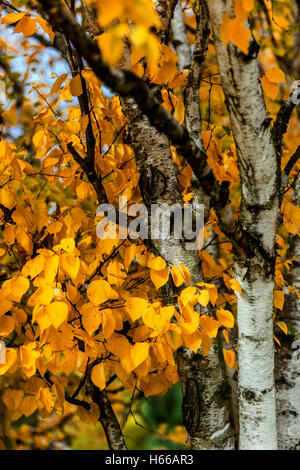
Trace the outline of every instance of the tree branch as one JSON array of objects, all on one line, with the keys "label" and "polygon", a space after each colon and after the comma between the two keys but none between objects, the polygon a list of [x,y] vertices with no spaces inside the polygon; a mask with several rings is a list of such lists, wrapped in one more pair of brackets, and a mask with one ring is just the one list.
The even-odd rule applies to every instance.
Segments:
[{"label": "tree branch", "polygon": [[94,385],[92,395],[94,403],[98,405],[100,412],[100,420],[104,430],[110,450],[127,450],[127,448],[120,426],[113,410],[106,391],[105,390],[101,391],[96,387]]},{"label": "tree branch", "polygon": [[300,93],[300,85],[296,89],[292,90],[287,100],[283,103],[278,113],[271,132],[272,137],[276,151],[277,157],[281,157],[282,149],[282,142],[283,136],[286,132],[291,115],[296,105],[294,98],[295,94]]},{"label": "tree branch", "polygon": [[186,129],[161,105],[144,81],[128,70],[119,70],[103,62],[100,50],[95,42],[87,37],[85,32],[65,5],[55,0],[38,0],[42,7],[49,15],[49,20],[53,27],[60,27],[72,42],[79,53],[83,56],[98,78],[122,97],[133,97],[141,110],[148,118],[151,124],[167,135],[169,139],[181,154],[188,161],[204,190],[211,198],[218,216],[221,230],[232,240],[233,246],[248,249],[247,240],[238,228],[228,203],[229,197],[228,184],[219,185],[213,173],[206,160],[206,154],[198,148]]},{"label": "tree branch", "polygon": [[293,167],[296,163],[300,157],[300,147],[299,145],[297,149],[295,152],[291,157],[286,166],[284,170],[285,175],[288,177]]}]

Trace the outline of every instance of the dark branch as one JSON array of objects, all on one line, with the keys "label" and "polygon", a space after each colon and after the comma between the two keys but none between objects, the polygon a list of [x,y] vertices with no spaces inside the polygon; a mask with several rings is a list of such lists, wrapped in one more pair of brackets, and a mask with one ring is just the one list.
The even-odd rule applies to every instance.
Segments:
[{"label": "dark branch", "polygon": [[[273,127],[271,132],[276,152],[278,157],[281,157],[282,151],[282,142],[283,136],[286,132],[291,115],[296,105],[294,97],[298,90],[293,90],[287,99],[282,105],[278,113]],[[300,92],[300,87],[298,91]]]},{"label": "dark branch", "polygon": [[293,167],[296,163],[300,157],[300,147],[299,145],[296,151],[291,157],[286,166],[284,170],[285,175],[288,177]]}]

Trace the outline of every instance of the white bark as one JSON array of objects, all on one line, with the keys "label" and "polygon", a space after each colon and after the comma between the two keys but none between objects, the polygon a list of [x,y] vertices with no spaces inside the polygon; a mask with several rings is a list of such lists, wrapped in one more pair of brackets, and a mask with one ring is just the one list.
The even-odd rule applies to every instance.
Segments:
[{"label": "white bark", "polygon": [[230,43],[226,45],[220,40],[220,27],[225,11],[231,13],[232,1],[210,0],[208,2],[220,72],[236,146],[240,173],[242,197],[240,223],[243,231],[248,233],[250,257],[247,253],[239,255],[236,261],[236,275],[242,286],[242,294],[238,296],[238,326],[239,332],[238,347],[239,363],[240,449],[261,450],[266,449],[271,450],[277,448],[277,440],[275,406],[273,326],[272,320],[273,304],[274,238],[279,204],[278,197],[278,167],[274,145],[271,138],[270,126],[261,88],[257,58],[257,46],[253,41],[249,45],[249,52],[247,56]]},{"label": "white bark", "polygon": [[178,65],[180,70],[189,67],[191,62],[191,52],[190,47],[186,33],[186,28],[185,26],[181,0],[179,0],[175,8],[173,16],[171,23],[172,33],[172,42],[174,46],[179,59]]},{"label": "white bark", "polygon": [[[282,347],[276,354],[276,367],[275,371],[276,381],[276,392],[278,440],[278,446],[280,450],[300,450],[300,361],[299,352],[291,348],[291,342],[291,337],[286,347],[282,340]],[[285,302],[284,309],[279,319],[286,322],[286,324],[294,329],[298,340],[300,339],[300,302],[296,295],[290,294],[285,296]],[[296,291],[300,293],[300,240],[297,235],[291,238],[288,254],[289,258],[295,257],[298,261],[288,274],[286,278],[287,284],[296,287]],[[293,203],[300,205],[300,180],[299,176],[296,188],[296,196]]]},{"label": "white bark", "polygon": [[238,347],[239,369],[239,396],[240,436],[240,448],[253,450],[276,449],[276,422],[274,409],[275,405],[274,367],[273,322],[272,318],[273,302],[273,282],[259,278],[252,281],[245,280],[242,284],[243,294],[238,296],[238,322],[239,334]]}]

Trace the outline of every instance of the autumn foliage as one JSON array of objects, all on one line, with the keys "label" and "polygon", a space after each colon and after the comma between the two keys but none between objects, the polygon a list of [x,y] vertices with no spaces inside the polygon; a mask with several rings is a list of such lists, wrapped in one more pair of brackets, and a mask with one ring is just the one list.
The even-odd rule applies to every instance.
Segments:
[{"label": "autumn foliage", "polygon": [[[6,363],[0,364],[2,413],[6,420],[1,434],[3,448],[10,423],[37,413],[44,419],[77,411],[82,422],[94,424],[101,418],[101,411],[95,397],[95,389],[107,392],[123,387],[132,397],[136,391],[146,396],[162,396],[179,380],[175,353],[181,346],[207,356],[215,338],[221,338],[223,359],[228,367],[238,369],[235,340],[236,298],[243,290],[233,273],[232,245],[220,229],[214,208],[210,209],[206,222],[204,244],[198,255],[204,278],[192,283],[190,271],[184,262],[174,265],[167,262],[141,239],[98,239],[95,229],[102,217],[96,215],[100,195],[87,171],[87,162],[101,183],[107,202],[117,207],[120,196],[126,196],[129,205],[142,202],[138,170],[119,96],[108,92],[89,66],[73,51],[73,69],[53,65],[64,61],[60,55],[51,56],[47,51],[56,46],[55,33],[37,2],[12,2],[12,7],[3,6],[1,15],[2,31],[0,68],[3,61],[10,70],[1,78],[7,89],[7,101],[1,111],[0,174],[0,209],[1,227],[0,250],[0,337],[6,345]],[[184,95],[189,69],[178,70],[178,57],[171,41],[161,41],[159,33],[164,24],[151,0],[114,1],[98,0],[88,3],[97,8],[97,24],[99,29],[94,36],[106,62],[114,66],[127,68],[160,91],[161,104],[183,125],[185,116]],[[251,0],[235,0],[233,16],[225,16],[221,28],[223,43],[233,42],[246,56],[251,33],[244,21],[250,16],[256,40],[260,45],[261,80],[270,119],[275,118],[281,102],[289,96],[290,84],[283,65],[285,53],[292,48],[292,8],[285,2],[276,2],[276,12],[266,3],[266,13]],[[218,183],[229,182],[230,200],[235,219],[239,218],[241,194],[236,149],[220,80],[214,45],[210,41],[200,89],[203,140],[208,162]],[[289,325],[277,319],[277,312],[284,310],[285,296],[300,295],[284,281],[286,272],[293,268],[293,261],[287,253],[288,237],[299,233],[300,209],[293,204],[293,180],[299,169],[296,163],[287,180],[281,205],[281,222],[277,230],[277,249],[274,304],[274,337],[279,348],[281,333],[287,334]],[[186,204],[193,203],[192,169],[172,145],[172,157],[177,169],[182,201]],[[295,113],[284,136],[282,171],[298,146],[300,135],[299,125]],[[183,2],[188,38],[191,48],[195,40],[197,2]],[[25,58],[21,71],[14,73],[12,55]],[[74,2],[78,21],[87,24],[80,2]],[[118,419],[126,416],[126,407],[114,406]],[[272,24],[273,45],[270,35],[265,36],[274,15],[277,21]],[[92,161],[88,155],[90,144],[94,148]]]}]

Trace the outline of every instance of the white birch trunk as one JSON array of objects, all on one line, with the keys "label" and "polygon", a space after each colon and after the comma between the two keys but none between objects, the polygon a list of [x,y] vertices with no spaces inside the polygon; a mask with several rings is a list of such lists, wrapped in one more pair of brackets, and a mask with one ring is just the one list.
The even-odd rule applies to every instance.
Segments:
[{"label": "white birch trunk", "polygon": [[238,296],[238,323],[239,335],[238,339],[239,377],[240,434],[239,441],[240,449],[261,450],[266,449],[271,450],[277,448],[276,416],[275,409],[273,322],[272,317],[273,309],[274,239],[279,204],[278,197],[278,167],[274,146],[271,137],[270,126],[261,89],[257,59],[257,45],[252,42],[249,46],[249,52],[247,56],[230,43],[226,46],[220,39],[220,27],[225,11],[231,12],[232,1],[209,0],[208,4],[223,88],[230,117],[236,146],[240,173],[242,197],[240,223],[243,231],[246,231],[249,241],[249,253],[240,254],[236,261],[236,275],[242,287],[242,294]]},{"label": "white birch trunk", "polygon": [[[282,349],[276,353],[276,367],[275,371],[276,381],[276,386],[278,442],[278,446],[280,450],[300,450],[300,353],[296,343],[292,349],[290,340],[286,348],[282,340]],[[286,324],[294,329],[298,340],[300,340],[300,302],[296,295],[289,294],[285,296],[285,302],[284,309],[279,319],[286,322]],[[288,274],[286,278],[288,285],[296,287],[296,291],[300,293],[300,240],[298,235],[292,237],[288,253],[289,258],[296,257],[297,260],[294,266]],[[296,190],[296,196],[293,203],[300,205],[300,179],[298,175]]]},{"label": "white birch trunk", "polygon": [[190,47],[186,33],[186,29],[184,21],[184,17],[182,9],[181,0],[179,0],[174,10],[173,18],[171,22],[172,34],[172,41],[179,59],[178,65],[180,70],[189,67],[191,60],[191,56]]}]

